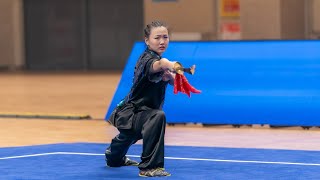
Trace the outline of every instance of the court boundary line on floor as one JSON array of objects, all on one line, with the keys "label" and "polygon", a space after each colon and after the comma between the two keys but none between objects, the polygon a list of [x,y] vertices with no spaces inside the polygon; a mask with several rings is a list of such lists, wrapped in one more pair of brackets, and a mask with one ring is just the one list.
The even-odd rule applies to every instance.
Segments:
[{"label": "court boundary line on floor", "polygon": [[[171,157],[165,157],[165,159],[176,160],[181,160],[200,161],[220,162],[235,163],[244,163],[263,164],[270,164],[289,165],[309,166],[320,166],[320,164],[316,163],[307,163],[291,162],[287,162],[265,161],[245,160],[234,160],[220,159],[216,159],[196,158],[191,158]],[[57,155],[74,155],[93,156],[104,156],[104,154],[92,153],[71,152],[70,152],[50,152],[46,153],[41,153],[25,155],[13,156],[4,157],[0,157],[0,160],[16,159],[42,156]],[[126,155],[129,157],[135,157],[139,158],[141,156],[135,155]]]}]

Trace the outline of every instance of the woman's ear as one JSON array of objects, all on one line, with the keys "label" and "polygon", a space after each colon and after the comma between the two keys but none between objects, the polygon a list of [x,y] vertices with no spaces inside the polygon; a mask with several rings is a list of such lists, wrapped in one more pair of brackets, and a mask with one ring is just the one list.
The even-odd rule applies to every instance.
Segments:
[{"label": "woman's ear", "polygon": [[148,42],[148,38],[145,37],[145,43],[148,47],[149,46]]}]

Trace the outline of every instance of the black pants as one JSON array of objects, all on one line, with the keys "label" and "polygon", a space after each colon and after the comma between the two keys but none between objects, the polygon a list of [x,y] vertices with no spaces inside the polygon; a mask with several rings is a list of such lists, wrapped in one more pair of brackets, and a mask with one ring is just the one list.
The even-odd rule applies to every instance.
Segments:
[{"label": "black pants", "polygon": [[126,130],[119,130],[120,132],[112,141],[106,152],[106,156],[107,164],[111,166],[121,166],[124,162],[126,154],[130,146],[138,141],[138,140],[143,139],[143,151],[141,157],[141,161],[139,165],[139,169],[146,169],[159,168],[157,167],[163,168],[164,164],[164,138],[165,134],[166,120],[164,112],[160,110],[147,110],[136,113],[134,116],[132,129]]}]

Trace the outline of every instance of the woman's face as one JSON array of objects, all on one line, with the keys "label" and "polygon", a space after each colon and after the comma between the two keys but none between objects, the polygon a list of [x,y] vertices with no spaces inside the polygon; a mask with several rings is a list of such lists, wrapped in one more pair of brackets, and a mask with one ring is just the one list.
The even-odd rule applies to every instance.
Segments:
[{"label": "woman's face", "polygon": [[156,27],[152,28],[150,34],[149,38],[145,38],[145,43],[148,45],[149,49],[150,49],[156,52],[160,55],[167,49],[169,42],[169,38],[168,31],[166,27],[160,26],[161,27]]}]

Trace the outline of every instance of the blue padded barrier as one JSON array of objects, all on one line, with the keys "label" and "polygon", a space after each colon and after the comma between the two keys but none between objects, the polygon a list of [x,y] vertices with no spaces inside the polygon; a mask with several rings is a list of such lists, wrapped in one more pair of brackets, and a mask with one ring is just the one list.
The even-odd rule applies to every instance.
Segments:
[{"label": "blue padded barrier", "polygon": [[[167,51],[163,56],[171,60],[178,60],[185,66],[197,65],[195,76],[185,74],[190,83],[198,89],[202,90],[202,94],[192,94],[190,99],[184,94],[173,95],[173,87],[168,87],[164,109],[166,113],[168,123],[193,123],[216,124],[265,124],[285,126],[320,126],[320,41],[295,41],[230,41],[208,42],[171,42]],[[134,46],[123,73],[118,87],[105,118],[107,119],[115,106],[129,91],[132,81],[134,66],[136,61],[145,48],[144,42],[137,42]]]}]

